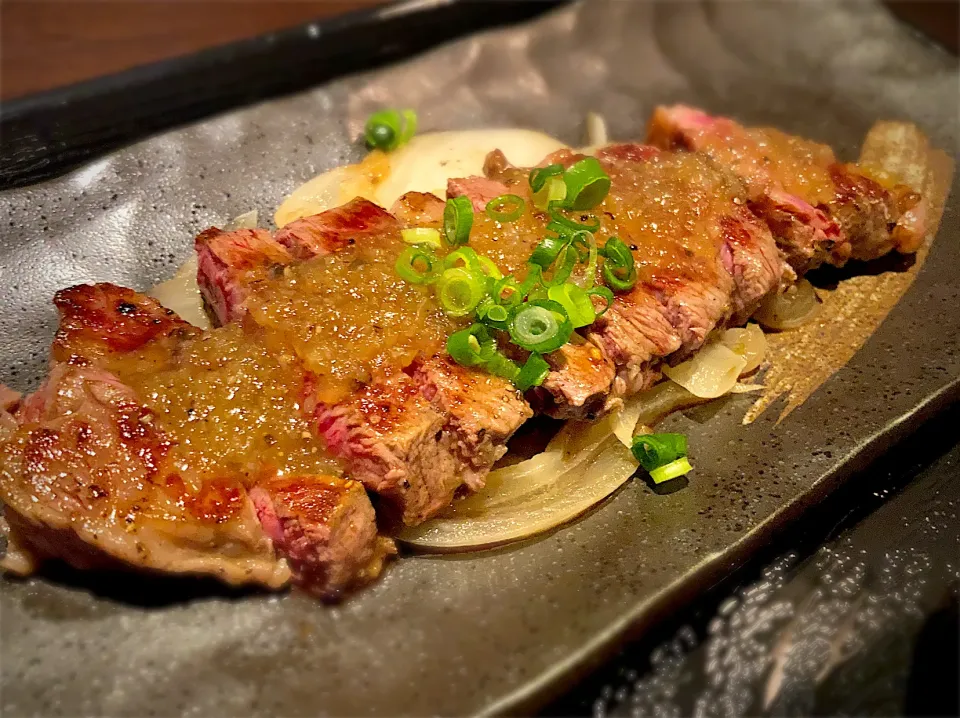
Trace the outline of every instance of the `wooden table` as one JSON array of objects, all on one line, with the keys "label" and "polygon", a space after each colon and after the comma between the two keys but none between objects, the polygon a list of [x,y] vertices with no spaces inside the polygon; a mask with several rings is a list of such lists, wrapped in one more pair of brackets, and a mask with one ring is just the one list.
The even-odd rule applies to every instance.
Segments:
[{"label": "wooden table", "polygon": [[127,69],[132,67],[314,20],[378,4],[384,0],[1,0],[0,5],[0,99],[8,99]]},{"label": "wooden table", "polygon": [[[8,99],[64,85],[313,20],[379,4],[381,0],[0,0],[0,99]],[[888,3],[898,15],[928,32],[933,37],[956,52],[958,28],[957,0],[892,0]]]}]

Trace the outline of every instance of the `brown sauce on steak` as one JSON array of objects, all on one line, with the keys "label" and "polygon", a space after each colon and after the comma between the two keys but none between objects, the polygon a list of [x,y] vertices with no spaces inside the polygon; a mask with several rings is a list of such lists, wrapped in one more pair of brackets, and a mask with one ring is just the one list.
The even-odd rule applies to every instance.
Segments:
[{"label": "brown sauce on steak", "polygon": [[395,271],[396,258],[405,247],[397,234],[377,237],[378,246],[354,246],[286,268],[281,276],[256,286],[245,305],[252,321],[261,327],[272,349],[290,349],[315,377],[315,391],[319,401],[334,404],[362,384],[410,366],[417,357],[428,357],[442,349],[448,335],[464,323],[449,318],[440,310],[431,287],[414,285],[403,280]]},{"label": "brown sauce on steak", "polygon": [[338,463],[326,453],[320,440],[316,439],[301,410],[305,380],[301,364],[292,356],[269,351],[263,343],[244,333],[238,325],[230,325],[185,341],[164,367],[157,367],[153,348],[147,345],[142,352],[119,357],[109,366],[122,382],[133,388],[139,398],[155,415],[155,420],[168,436],[176,437],[168,463],[169,470],[188,481],[202,482],[218,475],[240,475],[253,483],[265,473],[298,474],[340,474]]}]

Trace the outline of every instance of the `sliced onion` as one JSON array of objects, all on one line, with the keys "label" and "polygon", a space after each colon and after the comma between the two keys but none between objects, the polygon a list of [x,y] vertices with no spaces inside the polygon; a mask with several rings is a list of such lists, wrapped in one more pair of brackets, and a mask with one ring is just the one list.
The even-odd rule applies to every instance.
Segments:
[{"label": "sliced onion", "polygon": [[585,126],[586,128],[586,140],[585,144],[588,146],[597,147],[608,144],[608,135],[607,126],[604,117],[598,113],[588,112],[586,116]]},{"label": "sliced onion", "polygon": [[623,445],[629,448],[638,427],[651,427],[673,412],[703,403],[707,400],[697,396],[673,381],[664,381],[644,392],[633,397],[626,402],[622,410],[613,417],[614,433]]},{"label": "sliced onion", "polygon": [[573,519],[608,496],[626,481],[637,470],[637,463],[628,449],[611,435],[597,447],[592,448],[586,461],[561,476],[547,489],[526,500],[483,513],[434,519],[418,526],[404,529],[398,537],[403,542],[424,550],[443,552],[488,548],[541,533]]},{"label": "sliced onion", "polygon": [[795,284],[790,286],[783,292],[770,294],[762,302],[754,317],[761,324],[767,328],[777,330],[788,330],[795,329],[811,321],[818,313],[820,306],[820,301],[815,289],[806,279],[801,279]]},{"label": "sliced onion", "polygon": [[731,390],[748,361],[720,342],[706,344],[693,358],[674,367],[664,367],[663,374],[699,398],[715,398],[727,393]]},{"label": "sliced onion", "polygon": [[237,216],[225,225],[224,228],[227,231],[242,229],[256,229],[258,225],[258,211],[255,209]]},{"label": "sliced onion", "polygon": [[175,312],[184,320],[203,329],[210,328],[211,324],[208,316],[204,308],[203,301],[196,281],[197,273],[197,259],[195,255],[187,260],[178,270],[174,277],[153,287],[148,294],[156,299],[165,307]]},{"label": "sliced onion", "polygon": [[752,323],[743,328],[735,328],[724,331],[720,338],[720,342],[745,359],[746,363],[742,369],[740,375],[748,374],[758,368],[762,362],[766,353],[767,344],[765,336],[759,325]]}]

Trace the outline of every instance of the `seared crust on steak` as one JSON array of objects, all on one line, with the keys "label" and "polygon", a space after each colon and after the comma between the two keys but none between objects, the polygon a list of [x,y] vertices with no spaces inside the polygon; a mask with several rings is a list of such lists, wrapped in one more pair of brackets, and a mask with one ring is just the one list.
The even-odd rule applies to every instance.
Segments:
[{"label": "seared crust on steak", "polygon": [[212,226],[194,239],[198,262],[197,282],[207,307],[220,324],[238,320],[242,315],[242,304],[248,293],[250,284],[266,277],[276,268],[290,263],[292,258],[285,248],[275,240],[267,230],[257,229],[244,229],[224,231]]}]

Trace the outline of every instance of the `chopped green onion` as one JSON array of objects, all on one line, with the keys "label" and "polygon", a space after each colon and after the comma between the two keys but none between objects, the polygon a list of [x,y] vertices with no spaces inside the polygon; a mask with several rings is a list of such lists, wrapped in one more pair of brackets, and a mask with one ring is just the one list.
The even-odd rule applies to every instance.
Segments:
[{"label": "chopped green onion", "polygon": [[438,261],[437,257],[428,251],[416,246],[406,248],[397,259],[395,265],[395,270],[402,279],[413,284],[429,284],[436,280],[437,274],[434,266]]},{"label": "chopped green onion", "polygon": [[493,261],[484,255],[478,255],[478,260],[481,270],[489,277],[495,280],[500,280],[503,276],[501,271]]},{"label": "chopped green onion", "polygon": [[401,112],[393,108],[372,113],[366,122],[364,135],[368,147],[385,151],[393,151],[410,140],[416,131],[417,125],[417,118],[414,110],[405,110]]},{"label": "chopped green onion", "polygon": [[539,242],[528,261],[542,268],[547,268],[555,261],[560,253],[566,246],[568,242],[564,237],[548,237]]},{"label": "chopped green onion", "polygon": [[517,376],[514,380],[515,385],[519,390],[524,392],[533,387],[541,385],[549,373],[550,367],[548,363],[537,353],[532,352]]},{"label": "chopped green onion", "polygon": [[464,366],[480,366],[490,357],[485,356],[492,345],[495,351],[495,344],[484,324],[476,323],[469,327],[453,333],[448,337],[446,346],[447,352],[456,362]]},{"label": "chopped green onion", "polygon": [[[550,210],[550,215],[553,221],[551,224],[556,223],[565,227],[568,233],[571,231],[584,231],[595,232],[600,229],[600,221],[595,217],[592,218],[593,221],[588,224],[585,222],[579,222],[564,215],[558,208],[554,206]],[[552,229],[549,224],[546,229]]]},{"label": "chopped green onion", "polygon": [[443,265],[445,269],[449,269],[457,267],[466,268],[472,273],[478,274],[483,273],[480,257],[475,250],[469,247],[461,247],[449,253],[443,258]]},{"label": "chopped green onion", "polygon": [[473,221],[473,207],[470,199],[465,195],[447,200],[443,216],[443,230],[446,241],[451,246],[456,247],[468,243]]},{"label": "chopped green onion", "polygon": [[510,313],[509,308],[496,303],[493,297],[488,296],[476,307],[476,315],[477,319],[486,325],[498,329],[506,331]]},{"label": "chopped green onion", "polygon": [[567,283],[556,286],[548,287],[548,298],[562,305],[574,329],[592,324],[595,319],[596,315],[591,299],[585,290],[573,284]]},{"label": "chopped green onion", "polygon": [[585,210],[593,208],[601,203],[609,191],[611,184],[609,176],[605,173],[598,160],[593,157],[586,157],[568,168],[563,176],[567,189],[564,205],[574,210]]},{"label": "chopped green onion", "polygon": [[484,365],[484,369],[493,374],[512,381],[516,380],[521,372],[520,367],[514,362],[499,352],[495,352]]},{"label": "chopped green onion", "polygon": [[550,278],[544,278],[540,281],[547,288],[561,285],[567,281],[578,261],[578,254],[575,248],[568,244],[563,249],[560,256],[555,264],[553,272]]},{"label": "chopped green onion", "polygon": [[655,484],[659,484],[689,473],[693,468],[686,457],[682,457],[666,465],[656,468],[649,472],[651,477]]},{"label": "chopped green onion", "polygon": [[625,291],[631,289],[636,284],[637,276],[633,255],[629,248],[618,237],[610,237],[602,250],[602,255],[605,259],[602,270],[605,282],[610,288],[616,291]]},{"label": "chopped green onion", "polygon": [[535,193],[539,192],[544,186],[550,178],[562,176],[565,170],[562,164],[552,164],[545,167],[534,168],[529,175],[529,183],[532,190]]},{"label": "chopped green onion", "polygon": [[[582,263],[586,259],[586,266],[582,275],[578,276],[574,281],[579,286],[584,289],[589,289],[595,284],[598,253],[597,243],[593,233],[584,230],[575,233],[571,239],[571,245],[577,249]],[[587,256],[585,258],[580,250],[582,246]]]},{"label": "chopped green onion", "polygon": [[520,286],[523,296],[526,297],[542,282],[542,267],[528,260],[527,265],[527,273],[524,280]]},{"label": "chopped green onion", "polygon": [[685,435],[677,433],[640,434],[633,438],[631,450],[634,456],[643,468],[649,472],[666,465],[687,455],[687,440]]},{"label": "chopped green onion", "polygon": [[514,315],[507,327],[513,342],[522,348],[540,353],[548,353],[557,349],[567,342],[572,334],[573,328],[561,305],[548,299],[525,303]]},{"label": "chopped green onion", "polygon": [[515,194],[503,194],[489,201],[486,206],[486,213],[493,219],[500,222],[512,222],[519,218],[523,213],[525,206],[525,201],[519,196]]},{"label": "chopped green onion", "polygon": [[439,249],[441,245],[440,233],[437,229],[427,228],[410,228],[401,230],[401,234],[402,240],[406,243],[416,245],[424,245]]},{"label": "chopped green onion", "polygon": [[529,290],[525,290],[523,286],[517,281],[512,274],[497,281],[494,285],[491,294],[494,301],[509,308],[519,305],[522,302]]},{"label": "chopped green onion", "polygon": [[485,282],[475,274],[463,268],[456,267],[444,271],[437,283],[437,298],[445,313],[454,317],[464,316],[472,312],[486,295],[486,289]]},{"label": "chopped green onion", "polygon": [[534,192],[532,199],[535,207],[540,210],[545,211],[554,203],[562,203],[566,196],[567,190],[566,184],[561,177],[549,177],[540,190]]},{"label": "chopped green onion", "polygon": [[598,317],[601,316],[609,310],[614,301],[614,294],[608,287],[602,286],[595,286],[586,291],[589,296],[598,296],[604,299],[605,305],[603,309],[595,315]]}]

